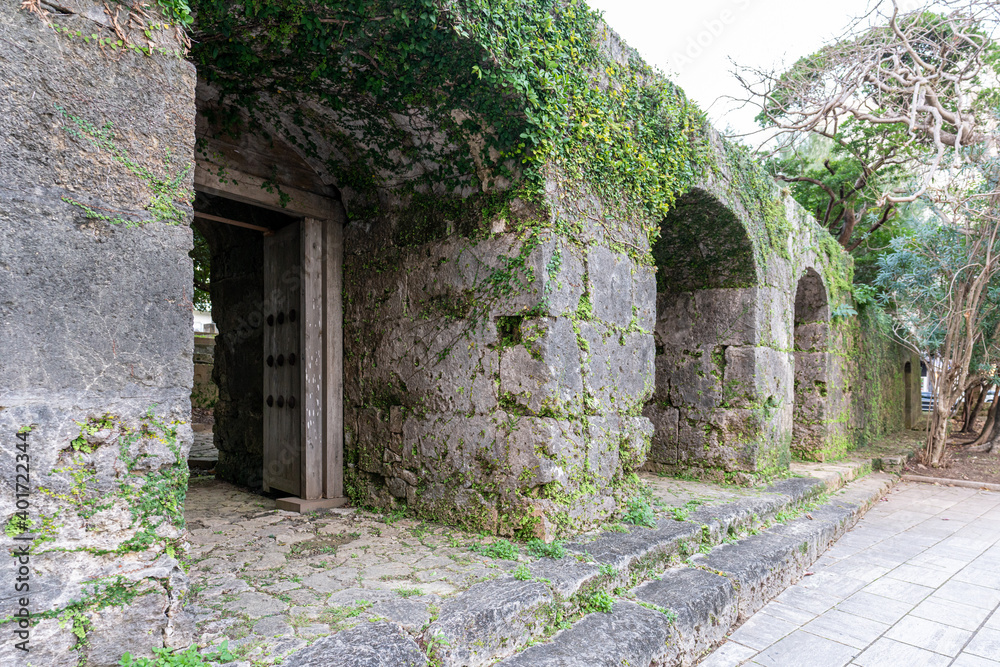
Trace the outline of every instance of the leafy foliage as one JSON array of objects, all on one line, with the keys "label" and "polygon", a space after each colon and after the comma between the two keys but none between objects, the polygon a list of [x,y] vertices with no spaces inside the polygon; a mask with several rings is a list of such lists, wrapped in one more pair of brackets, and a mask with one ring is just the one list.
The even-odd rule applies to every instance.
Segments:
[{"label": "leafy foliage", "polygon": [[646,500],[639,498],[634,498],[629,501],[628,510],[622,519],[623,522],[635,525],[649,527],[651,528],[656,526],[656,519],[652,508]]},{"label": "leafy foliage", "polygon": [[125,653],[119,663],[120,667],[201,667],[215,663],[224,663],[233,661],[236,657],[228,650],[228,641],[223,641],[220,647],[216,650],[202,654],[198,653],[197,646],[192,645],[187,650],[175,652],[165,648],[153,648],[154,658],[150,659],[145,657],[134,658],[130,653]]},{"label": "leafy foliage", "polygon": [[506,560],[517,560],[519,553],[518,546],[505,539],[500,539],[488,545],[477,545],[472,548],[477,551],[491,558]]},{"label": "leafy foliage", "polygon": [[189,254],[193,261],[194,275],[193,304],[196,310],[211,311],[210,275],[211,254],[208,243],[197,227],[192,226],[193,238],[194,245]]},{"label": "leafy foliage", "polygon": [[[604,45],[610,38],[598,14],[576,0],[560,3],[544,0],[460,0],[452,4],[427,0],[335,0],[306,4],[298,0],[253,0],[237,5],[219,0],[199,0],[193,56],[205,78],[220,91],[219,105],[210,112],[216,126],[233,134],[250,125],[272,128],[328,169],[348,198],[372,201],[375,189],[386,187],[459,195],[505,187],[507,182],[523,179],[537,195],[551,166],[572,178],[582,177],[610,203],[622,202],[633,215],[662,217],[678,193],[700,172],[707,146],[702,114],[673,86],[631,53],[623,63],[610,58]],[[301,104],[313,99],[322,109]]]},{"label": "leafy foliage", "polygon": [[584,613],[602,612],[603,613],[612,613],[614,601],[610,594],[603,590],[599,590],[588,595],[583,598],[581,607]]},{"label": "leafy foliage", "polygon": [[526,551],[531,555],[539,558],[546,557],[557,559],[563,558],[566,554],[566,550],[562,542],[556,541],[550,543],[546,543],[539,539],[530,539],[526,546]]},{"label": "leafy foliage", "polygon": [[107,154],[115,161],[122,165],[148,187],[152,194],[150,201],[145,210],[150,216],[144,220],[136,220],[134,216],[126,212],[109,210],[97,210],[73,198],[63,196],[63,200],[83,210],[87,218],[101,220],[114,224],[120,224],[131,227],[151,222],[161,222],[174,225],[186,222],[186,214],[177,204],[190,204],[193,197],[186,183],[192,165],[188,163],[174,171],[172,155],[167,151],[164,157],[163,173],[156,173],[140,163],[118,144],[114,136],[114,128],[110,122],[99,128],[89,121],[71,114],[63,107],[56,105],[56,110],[68,123],[63,127],[69,135],[85,142]]}]

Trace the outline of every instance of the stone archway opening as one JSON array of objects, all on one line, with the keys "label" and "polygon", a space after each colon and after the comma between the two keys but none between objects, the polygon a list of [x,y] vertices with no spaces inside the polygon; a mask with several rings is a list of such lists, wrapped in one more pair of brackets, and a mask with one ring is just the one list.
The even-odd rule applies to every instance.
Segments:
[{"label": "stone archway opening", "polygon": [[793,428],[791,449],[796,456],[809,460],[823,460],[829,443],[829,433],[831,421],[828,416],[830,315],[826,288],[820,275],[810,267],[798,280],[794,305],[794,395]]},{"label": "stone archway opening", "polygon": [[647,468],[654,470],[690,470],[720,477],[727,474],[759,470],[768,451],[770,415],[760,408],[772,392],[759,385],[768,383],[767,373],[757,373],[761,357],[757,327],[758,278],[753,244],[742,222],[730,208],[706,190],[694,189],[682,196],[661,224],[661,235],[652,249],[657,268],[657,314],[654,334],[656,347],[654,395],[643,411],[655,427]]}]

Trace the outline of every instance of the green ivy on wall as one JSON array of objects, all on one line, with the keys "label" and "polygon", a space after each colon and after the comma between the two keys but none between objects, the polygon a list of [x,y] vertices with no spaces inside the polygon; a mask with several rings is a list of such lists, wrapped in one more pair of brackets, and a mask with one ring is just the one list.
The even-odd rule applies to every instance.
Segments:
[{"label": "green ivy on wall", "polygon": [[553,167],[565,179],[581,179],[606,202],[618,205],[617,218],[639,220],[651,236],[673,201],[702,172],[708,153],[703,114],[687,101],[682,92],[627,50],[622,63],[610,57],[604,45],[613,42],[598,14],[581,2],[466,0],[446,4],[429,0],[332,0],[307,5],[297,0],[252,0],[237,6],[218,0],[199,0],[192,56],[205,78],[220,91],[220,104],[207,112],[215,126],[236,134],[248,123],[275,128],[308,156],[323,162],[340,186],[370,202],[379,188],[460,196],[476,190],[502,189],[517,179],[539,198]]},{"label": "green ivy on wall", "polygon": [[152,193],[150,202],[145,209],[149,216],[146,220],[136,220],[134,215],[123,216],[122,212],[103,209],[98,210],[76,199],[66,196],[62,200],[83,210],[87,218],[133,227],[150,222],[161,222],[173,225],[184,223],[187,219],[186,211],[177,205],[192,202],[193,195],[188,186],[188,175],[192,167],[190,161],[179,168],[172,166],[173,159],[169,151],[165,153],[163,174],[156,173],[139,163],[114,140],[113,125],[109,122],[100,127],[87,120],[71,114],[62,106],[56,105],[56,111],[67,121],[63,128],[69,135],[89,144],[123,166],[149,188]]}]

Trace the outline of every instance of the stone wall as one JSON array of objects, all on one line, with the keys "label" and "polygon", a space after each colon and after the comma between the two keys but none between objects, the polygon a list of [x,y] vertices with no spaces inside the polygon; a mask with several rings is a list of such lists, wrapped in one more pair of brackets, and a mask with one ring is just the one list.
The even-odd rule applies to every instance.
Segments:
[{"label": "stone wall", "polygon": [[[919,426],[921,417],[920,368],[919,356],[893,341],[887,317],[874,308],[860,306],[858,315],[836,324],[835,331],[840,340],[838,346],[843,352],[848,400],[850,404],[846,427],[851,447],[863,446],[888,433]],[[911,368],[911,382],[907,384],[905,372],[907,362]],[[911,413],[908,421],[906,413],[908,392]]]},{"label": "stone wall", "polygon": [[652,252],[657,265],[656,368],[656,392],[644,411],[656,426],[647,469],[711,469],[742,480],[745,474],[772,474],[787,464],[787,443],[780,425],[780,407],[784,401],[790,368],[785,353],[768,346],[773,337],[783,338],[784,325],[771,326],[768,299],[775,298],[762,283],[768,277],[764,270],[773,253],[759,246],[738,214],[739,207],[713,182],[684,195],[661,225],[661,234]]},{"label": "stone wall", "polygon": [[192,407],[209,409],[214,408],[218,400],[218,389],[212,377],[214,365],[215,335],[199,335],[194,335],[193,374]]},{"label": "stone wall", "polygon": [[[0,247],[0,518],[5,524],[5,550],[31,543],[29,591],[17,593],[13,585],[18,559],[4,558],[1,565],[0,621],[5,639],[0,645],[0,664],[22,665],[27,654],[15,649],[13,615],[23,607],[35,618],[29,642],[32,665],[117,665],[123,650],[147,656],[151,646],[186,644],[189,639],[180,606],[187,579],[178,564],[186,485],[192,362],[190,205],[169,199],[158,209],[149,208],[158,178],[177,181],[172,193],[190,190],[193,147],[194,69],[175,56],[115,52],[58,33],[11,0],[0,3]],[[101,3],[67,0],[55,22],[70,33],[111,35]],[[16,515],[23,490],[16,477],[18,460],[28,468],[29,503],[24,518]],[[173,220],[130,226],[97,217],[144,220],[166,211]],[[174,34],[153,30],[153,42],[163,49],[175,50]]]},{"label": "stone wall", "polygon": [[[760,170],[755,164],[736,164],[720,139],[714,145],[718,168],[713,176],[681,198],[661,224],[661,237],[652,250],[657,266],[656,391],[643,412],[655,425],[651,451],[645,469],[681,472],[741,483],[782,472],[792,457],[822,460],[836,458],[879,435],[903,426],[905,406],[902,367],[905,354],[880,325],[852,315],[851,258],[792,199],[764,177],[746,179]],[[754,198],[768,198],[776,204],[754,208]]]},{"label": "stone wall", "polygon": [[[652,270],[613,250],[588,227],[584,238],[559,235],[538,210],[515,200],[499,214],[488,216],[473,197],[462,209],[431,209],[422,224],[401,220],[349,225],[345,239],[345,393],[349,493],[360,502],[382,506],[404,501],[419,514],[491,532],[548,537],[593,526],[618,510],[614,494],[635,483],[629,474],[644,461],[652,428],[639,412],[652,390],[654,277]],[[414,226],[426,232],[415,237]]]}]

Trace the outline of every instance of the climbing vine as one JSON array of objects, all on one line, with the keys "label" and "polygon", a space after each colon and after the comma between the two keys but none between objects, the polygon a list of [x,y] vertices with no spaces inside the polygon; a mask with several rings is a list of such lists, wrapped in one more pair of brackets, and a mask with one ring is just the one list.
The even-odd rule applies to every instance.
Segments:
[{"label": "climbing vine", "polygon": [[145,209],[149,217],[141,220],[132,214],[88,205],[72,197],[63,196],[62,200],[83,210],[87,218],[133,227],[151,222],[160,222],[175,225],[186,222],[186,212],[178,205],[191,203],[193,196],[188,186],[188,175],[191,169],[190,162],[175,169],[169,148],[165,153],[162,174],[156,173],[138,162],[115,141],[113,125],[109,122],[100,127],[87,120],[71,114],[62,106],[56,105],[56,110],[65,120],[64,130],[71,136],[87,143],[123,166],[151,190],[152,197]]},{"label": "climbing vine", "polygon": [[237,7],[221,0],[198,0],[193,57],[204,75],[220,92],[220,103],[206,112],[219,130],[234,134],[251,125],[273,128],[308,156],[323,163],[349,197],[372,202],[377,188],[460,196],[476,190],[504,189],[514,179],[530,185],[538,198],[553,166],[561,179],[582,179],[607,202],[617,206],[619,219],[640,218],[650,235],[676,196],[700,171],[707,151],[702,114],[672,85],[631,52],[614,60],[606,47],[613,39],[595,12],[581,2],[466,0],[446,5],[432,0],[332,0],[308,4],[295,0],[252,0]]}]

